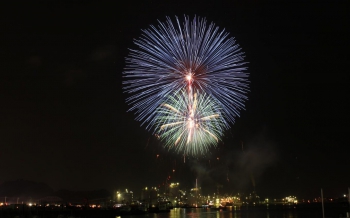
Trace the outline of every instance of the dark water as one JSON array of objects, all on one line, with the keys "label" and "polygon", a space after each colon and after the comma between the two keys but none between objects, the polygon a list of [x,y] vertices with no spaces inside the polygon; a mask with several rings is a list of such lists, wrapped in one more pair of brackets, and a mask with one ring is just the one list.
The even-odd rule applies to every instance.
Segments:
[{"label": "dark water", "polygon": [[[322,205],[318,203],[314,204],[288,205],[264,205],[235,207],[226,207],[225,209],[203,208],[175,208],[169,211],[171,212],[155,213],[150,212],[145,214],[115,216],[121,213],[115,210],[83,209],[72,209],[62,208],[58,209],[46,208],[35,208],[31,207],[15,208],[9,208],[0,207],[0,218],[70,218],[178,218],[182,217],[195,218],[323,218]],[[350,208],[348,203],[337,204],[333,203],[331,204],[325,204],[324,210],[325,214],[325,218],[336,218],[345,217]],[[137,211],[131,212],[136,213]]]},{"label": "dark water", "polygon": [[[255,208],[246,208],[246,209],[230,207],[225,210],[210,209],[196,208],[176,208],[172,209],[169,213],[152,213],[144,215],[124,216],[120,218],[141,218],[145,217],[150,218],[176,218],[180,217],[199,218],[322,218],[322,207],[304,207],[299,208],[295,207],[289,208],[269,208],[265,207]],[[342,217],[346,217],[347,208],[325,208],[325,217],[329,218],[332,217],[337,218]]]}]

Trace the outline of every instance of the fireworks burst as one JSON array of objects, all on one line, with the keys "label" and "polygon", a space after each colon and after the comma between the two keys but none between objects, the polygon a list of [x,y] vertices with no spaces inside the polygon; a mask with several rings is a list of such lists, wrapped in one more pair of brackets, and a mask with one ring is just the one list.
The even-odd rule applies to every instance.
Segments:
[{"label": "fireworks burst", "polygon": [[125,91],[131,94],[127,101],[131,106],[130,110],[135,111],[137,115],[136,119],[148,124],[146,128],[150,129],[156,116],[157,108],[171,95],[182,90],[187,90],[190,97],[198,90],[201,93],[206,93],[222,109],[221,113],[225,120],[234,124],[235,117],[239,115],[239,111],[244,108],[244,101],[247,99],[246,94],[248,90],[248,74],[245,72],[246,68],[243,61],[243,53],[238,45],[232,37],[223,30],[221,30],[212,23],[208,25],[205,19],[195,17],[191,23],[187,16],[181,26],[178,17],[174,25],[169,17],[165,23],[159,22],[158,27],[152,26],[148,29],[144,30],[142,36],[134,42],[140,48],[137,50],[130,50],[130,54],[126,59],[127,65],[124,73],[125,81],[123,82]]},{"label": "fireworks burst", "polygon": [[224,130],[227,126],[221,115],[221,110],[215,102],[211,100],[209,95],[196,92],[191,98],[186,91],[182,90],[175,95],[169,95],[165,103],[162,104],[156,111],[155,124],[156,130],[167,148],[172,149],[179,153],[183,153],[189,155],[205,154],[209,150],[210,146],[217,144]]}]

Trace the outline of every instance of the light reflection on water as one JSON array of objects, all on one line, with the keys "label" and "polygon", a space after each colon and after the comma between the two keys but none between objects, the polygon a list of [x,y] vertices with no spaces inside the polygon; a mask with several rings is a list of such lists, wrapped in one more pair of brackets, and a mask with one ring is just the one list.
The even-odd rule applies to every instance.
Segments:
[{"label": "light reflection on water", "polygon": [[263,210],[241,210],[234,208],[230,207],[225,210],[214,209],[192,208],[173,208],[170,212],[166,213],[152,213],[143,215],[123,216],[120,218],[178,218],[182,217],[195,218],[301,218],[308,217],[310,218],[319,216],[314,216],[310,214],[303,216],[298,216],[297,211],[293,210],[281,210],[277,211]]}]

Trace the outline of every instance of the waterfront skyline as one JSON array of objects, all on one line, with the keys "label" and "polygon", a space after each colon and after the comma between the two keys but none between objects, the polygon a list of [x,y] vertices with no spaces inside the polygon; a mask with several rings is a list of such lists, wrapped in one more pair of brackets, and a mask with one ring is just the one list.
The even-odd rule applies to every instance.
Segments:
[{"label": "waterfront skyline", "polygon": [[[256,190],[262,196],[280,196],[315,197],[323,187],[326,197],[345,193],[350,183],[350,177],[346,170],[350,167],[349,154],[349,119],[348,110],[349,76],[347,72],[349,43],[349,17],[346,11],[348,4],[344,2],[314,3],[277,2],[255,3],[203,3],[199,5],[179,2],[175,4],[146,1],[138,4],[128,3],[101,3],[85,1],[63,2],[27,2],[20,4],[8,3],[1,8],[5,10],[1,19],[3,46],[1,51],[3,75],[0,82],[2,88],[0,113],[2,117],[0,136],[2,140],[0,147],[0,182],[22,179],[44,182],[56,189],[89,190],[104,188],[111,190],[121,187],[138,189],[144,186],[162,185],[174,181],[179,182],[187,187],[194,187],[197,178],[201,186],[215,189],[222,186],[233,192]],[[248,95],[246,109],[231,127],[212,154],[199,159],[185,157],[165,151],[156,137],[142,127],[132,112],[127,112],[126,95],[122,93],[122,74],[129,48],[133,48],[133,39],[140,37],[141,31],[158,20],[165,21],[166,16],[184,15],[205,17],[235,37],[246,54],[251,91]]]}]

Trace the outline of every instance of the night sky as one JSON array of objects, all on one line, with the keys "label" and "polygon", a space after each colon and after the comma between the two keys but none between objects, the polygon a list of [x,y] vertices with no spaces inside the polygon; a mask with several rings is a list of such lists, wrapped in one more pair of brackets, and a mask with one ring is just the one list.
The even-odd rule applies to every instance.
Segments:
[{"label": "night sky", "polygon": [[[288,195],[295,195],[299,198],[310,198],[319,196],[322,187],[326,196],[339,197],[346,193],[350,183],[349,103],[350,83],[349,77],[350,25],[349,1],[265,1],[226,1],[232,3],[214,3],[178,1],[144,1],[60,1],[16,1],[1,3],[0,33],[0,103],[0,182],[22,179],[43,182],[55,189],[86,190],[104,189],[113,190],[128,188],[138,194],[143,186],[157,186],[161,188],[169,182],[179,182],[185,188],[193,188],[197,177],[199,185],[208,193],[216,192],[218,184],[222,186],[219,192],[231,193],[256,191],[261,197],[283,198]],[[178,15],[182,20],[184,15],[205,17],[235,38],[245,53],[251,83],[246,108],[219,144],[204,157],[194,158],[181,156],[164,150],[161,143],[136,120],[133,112],[127,112],[129,106],[124,102],[127,96],[122,89],[122,74],[129,48],[138,48],[133,42],[148,26]]]}]

